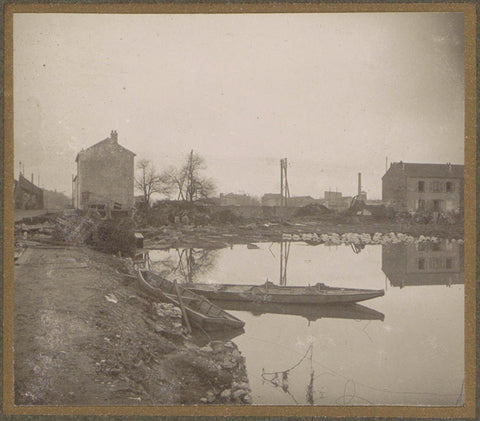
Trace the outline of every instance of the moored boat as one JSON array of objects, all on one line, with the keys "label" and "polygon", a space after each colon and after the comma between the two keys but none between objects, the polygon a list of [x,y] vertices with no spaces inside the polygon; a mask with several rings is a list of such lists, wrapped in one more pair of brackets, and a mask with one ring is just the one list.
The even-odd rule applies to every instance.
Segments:
[{"label": "moored boat", "polygon": [[237,329],[244,327],[244,322],[212,303],[206,298],[170,281],[159,276],[149,271],[139,270],[137,274],[138,285],[143,291],[163,301],[170,302],[178,306],[181,305],[179,297],[177,293],[177,289],[189,320],[192,324],[205,330]]},{"label": "moored boat", "polygon": [[300,304],[325,304],[354,303],[382,296],[384,295],[384,290],[359,289],[347,288],[330,287],[320,283],[313,286],[280,286],[268,281],[265,284],[259,285],[223,284],[206,284],[194,283],[182,284],[183,288],[187,288],[197,294],[202,295],[209,299],[218,300],[228,300],[258,302]]}]

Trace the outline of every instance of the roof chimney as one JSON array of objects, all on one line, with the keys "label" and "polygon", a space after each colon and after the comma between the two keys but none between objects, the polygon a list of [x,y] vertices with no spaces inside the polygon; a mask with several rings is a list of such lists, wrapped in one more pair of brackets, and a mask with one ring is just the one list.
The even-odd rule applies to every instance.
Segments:
[{"label": "roof chimney", "polygon": [[118,142],[118,134],[116,130],[112,130],[110,136],[111,140],[116,141],[114,142]]}]

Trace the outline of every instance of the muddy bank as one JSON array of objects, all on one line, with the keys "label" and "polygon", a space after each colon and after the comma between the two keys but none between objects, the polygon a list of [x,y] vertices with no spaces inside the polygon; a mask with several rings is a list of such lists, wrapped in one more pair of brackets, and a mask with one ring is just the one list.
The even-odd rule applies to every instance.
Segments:
[{"label": "muddy bank", "polygon": [[204,335],[188,336],[182,327],[180,313],[174,306],[160,303],[140,293],[133,278],[123,275],[128,269],[126,261],[82,247],[54,247],[45,245],[27,248],[17,260],[15,270],[15,404],[20,405],[119,405],[238,404],[251,402],[244,360],[235,344],[221,337],[214,339]]},{"label": "muddy bank", "polygon": [[368,234],[372,236],[376,234],[401,233],[414,237],[427,236],[432,237],[461,239],[464,235],[464,228],[463,223],[453,224],[427,224],[380,222],[366,219],[348,223],[334,223],[330,221],[317,221],[299,220],[295,222],[281,223],[265,223],[231,224],[198,226],[175,224],[159,227],[149,227],[140,230],[146,238],[145,243],[145,248],[175,248],[184,247],[209,248],[220,248],[235,244],[245,244],[259,242],[276,242],[284,240],[300,240],[307,234],[320,236],[324,234],[336,234],[340,235],[348,233]]}]

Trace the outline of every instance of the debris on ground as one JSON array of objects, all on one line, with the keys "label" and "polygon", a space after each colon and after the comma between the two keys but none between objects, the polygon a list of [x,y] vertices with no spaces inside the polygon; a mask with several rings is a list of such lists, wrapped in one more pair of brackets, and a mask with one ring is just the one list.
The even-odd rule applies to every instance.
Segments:
[{"label": "debris on ground", "polygon": [[88,217],[76,215],[70,216],[61,216],[56,219],[54,238],[59,241],[62,241],[68,244],[85,244],[95,228],[95,222]]},{"label": "debris on ground", "polygon": [[333,215],[334,211],[321,204],[310,204],[300,208],[295,212],[295,216],[299,217],[312,216],[324,216]]},{"label": "debris on ground", "polygon": [[[216,341],[204,335],[203,342],[187,334],[181,323],[181,310],[171,304],[162,303],[139,292],[134,282],[125,276],[128,259],[105,254],[83,247],[45,247],[38,248],[28,247],[15,271],[15,405],[118,405],[243,404],[251,402],[244,360],[235,344],[226,340]],[[236,384],[244,384],[241,392],[236,392]]]}]

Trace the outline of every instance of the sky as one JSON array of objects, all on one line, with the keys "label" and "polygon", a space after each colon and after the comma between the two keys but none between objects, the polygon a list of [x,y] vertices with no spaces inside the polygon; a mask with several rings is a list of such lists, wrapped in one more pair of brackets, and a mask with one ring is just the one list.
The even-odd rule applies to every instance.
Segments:
[{"label": "sky", "polygon": [[345,196],[357,194],[357,173],[362,172],[362,185],[369,198],[381,199],[381,178],[389,162],[464,163],[464,29],[462,13],[401,13],[210,14],[36,14],[18,13],[14,15],[14,134],[15,178],[21,161],[29,178],[32,172],[42,187],[70,193],[77,152],[108,137],[112,130],[117,130],[120,144],[136,153],[136,159],[150,159],[159,171],[171,166],[179,166],[192,148],[206,159],[205,175],[215,180],[218,193],[243,193],[259,196],[280,191],[280,158],[288,158],[288,179],[291,196],[308,195],[320,199],[326,190],[341,191]]}]

